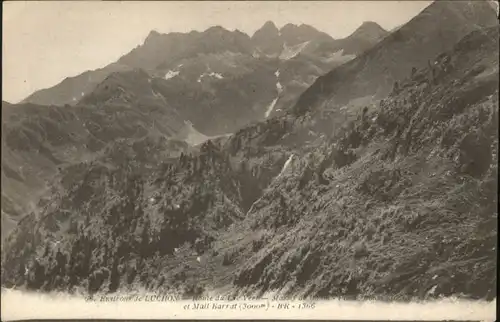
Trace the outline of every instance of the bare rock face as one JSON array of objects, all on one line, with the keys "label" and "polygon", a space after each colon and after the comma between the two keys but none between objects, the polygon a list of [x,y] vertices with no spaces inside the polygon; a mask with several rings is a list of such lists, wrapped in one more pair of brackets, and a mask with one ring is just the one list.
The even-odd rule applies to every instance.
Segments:
[{"label": "bare rock face", "polygon": [[280,54],[283,48],[283,41],[280,37],[280,31],[272,21],[268,21],[259,29],[253,34],[252,39],[255,49],[258,53],[260,52],[266,55],[273,55],[276,57]]}]

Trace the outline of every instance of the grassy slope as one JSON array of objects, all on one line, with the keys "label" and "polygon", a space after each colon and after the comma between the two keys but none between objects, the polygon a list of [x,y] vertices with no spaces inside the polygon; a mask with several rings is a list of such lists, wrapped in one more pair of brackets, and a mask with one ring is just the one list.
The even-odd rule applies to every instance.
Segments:
[{"label": "grassy slope", "polygon": [[432,73],[427,69],[420,70],[401,85],[401,90],[382,102],[379,110],[358,119],[344,134],[297,162],[297,170],[280,179],[262,198],[261,206],[247,216],[245,229],[253,229],[255,238],[229,241],[241,256],[237,262],[241,268],[233,283],[249,292],[276,289],[287,292],[321,296],[375,296],[399,298],[460,294],[475,297],[493,297],[495,293],[496,221],[496,202],[498,103],[498,29],[492,28],[485,34],[478,32],[466,37],[451,53],[441,56],[436,68],[442,69],[429,84],[428,77]]}]

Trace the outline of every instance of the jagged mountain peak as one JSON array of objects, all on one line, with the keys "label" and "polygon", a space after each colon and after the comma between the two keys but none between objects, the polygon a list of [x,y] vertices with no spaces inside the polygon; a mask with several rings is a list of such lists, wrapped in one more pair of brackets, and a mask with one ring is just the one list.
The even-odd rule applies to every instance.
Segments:
[{"label": "jagged mountain peak", "polygon": [[[171,33],[167,34],[161,33],[156,30],[151,30],[147,36],[144,41],[143,46],[155,46],[163,41],[167,38],[172,34],[177,34],[175,33]],[[140,46],[136,47],[140,49]]]},{"label": "jagged mountain peak", "polygon": [[215,26],[212,26],[200,34],[200,39],[196,40],[199,42],[209,41],[213,39],[213,37],[219,37],[226,40],[236,41],[240,43],[240,45],[245,46],[244,42],[250,41],[250,37],[245,33],[238,30],[229,30],[219,25]]},{"label": "jagged mountain peak", "polygon": [[239,32],[237,31],[232,31],[225,28],[219,25],[214,26],[210,27],[203,32],[205,34],[226,34],[224,33],[231,34],[235,34]]},{"label": "jagged mountain peak", "polygon": [[318,30],[310,25],[304,24],[297,25],[290,23],[284,26],[279,30],[282,38],[289,45],[296,45],[303,42],[313,40],[319,40],[320,42],[329,41],[333,41],[333,38],[327,34]]},{"label": "jagged mountain peak", "polygon": [[383,29],[379,24],[373,21],[364,21],[359,28],[369,28],[374,27],[378,28]]},{"label": "jagged mountain peak", "polygon": [[385,37],[388,33],[385,29],[375,22],[371,21],[364,21],[360,27],[358,27],[350,37],[353,37],[369,39],[379,39]]},{"label": "jagged mountain peak", "polygon": [[285,25],[279,30],[282,32],[300,31],[303,32],[307,31],[310,32],[319,32],[317,29],[307,24],[297,24],[289,23]]},{"label": "jagged mountain peak", "polygon": [[277,37],[279,34],[279,30],[274,23],[275,22],[270,21],[266,21],[262,27],[255,31],[255,32],[252,37],[253,39],[256,38],[264,36],[267,37]]},{"label": "jagged mountain peak", "polygon": [[283,41],[280,36],[280,31],[272,21],[267,21],[263,26],[254,33],[251,39],[255,48],[259,51],[261,51],[267,54],[277,55],[282,50],[283,46]]},{"label": "jagged mountain peak", "polygon": [[276,25],[273,21],[269,20],[270,21],[266,21],[263,26],[262,28],[269,28],[278,29]]},{"label": "jagged mountain peak", "polygon": [[163,35],[156,30],[151,30],[148,35],[146,39],[151,39],[155,37],[157,37]]},{"label": "jagged mountain peak", "polygon": [[[264,57],[279,57],[284,50],[300,44],[304,44],[310,40],[314,43],[327,42],[332,39],[327,35],[307,25],[295,25],[289,24],[282,30],[289,30],[283,36],[273,21],[268,21],[251,36],[239,30],[229,30],[220,25],[211,27],[203,31],[175,32],[164,33],[158,29],[149,31],[143,42],[124,55],[115,62],[98,70],[89,71],[73,77],[69,77],[60,83],[50,88],[40,90],[30,95],[24,101],[38,104],[62,106],[66,104],[73,105],[84,95],[89,93],[112,72],[129,70],[137,67],[143,69],[150,75],[157,75],[160,69],[162,74],[167,66],[174,68],[182,64],[184,60],[195,59],[200,55],[206,59],[206,55],[223,55],[229,53],[253,57],[247,59],[257,59]],[[191,78],[197,80],[203,72],[191,71]],[[307,49],[311,52],[317,47],[309,44]],[[295,47],[292,51],[298,51]]]},{"label": "jagged mountain peak", "polygon": [[205,32],[227,32],[225,31],[229,32],[229,30],[228,30],[223,27],[219,25],[214,25],[216,26],[212,26],[205,30]]}]

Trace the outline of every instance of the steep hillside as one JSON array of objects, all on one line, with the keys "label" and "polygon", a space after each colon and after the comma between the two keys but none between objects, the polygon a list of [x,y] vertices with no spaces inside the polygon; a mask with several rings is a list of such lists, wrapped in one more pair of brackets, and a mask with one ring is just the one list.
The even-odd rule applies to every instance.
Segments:
[{"label": "steep hillside", "polygon": [[262,294],[265,290],[278,290],[284,293],[326,297],[336,296],[395,299],[426,298],[449,295],[491,299],[496,296],[496,256],[498,133],[498,27],[469,34],[450,52],[441,55],[432,61],[434,67],[420,69],[409,75],[389,97],[381,102],[379,109],[360,114],[357,120],[309,153],[296,160],[291,169],[269,187],[241,226],[239,231],[252,230],[252,236],[238,242],[236,235],[225,242],[237,256],[234,262],[239,271],[232,284],[248,293]]},{"label": "steep hillside", "polygon": [[[113,104],[109,102],[100,107],[90,106],[78,106],[70,108],[52,106],[48,107],[29,104],[11,105],[2,104],[2,236],[5,237],[14,223],[27,213],[35,211],[40,207],[39,199],[51,191],[54,179],[62,176],[61,172],[75,164],[94,160],[110,148],[114,148],[121,140],[137,145],[139,149],[149,149],[147,142],[153,142],[154,147],[144,155],[133,153],[138,163],[158,162],[152,154],[164,155],[169,153],[174,156],[187,148],[186,144],[180,141],[178,146],[169,146],[169,141],[176,138],[183,130],[183,119],[176,116],[175,110],[169,110],[165,105],[160,107],[150,104],[136,105],[133,109],[126,105]],[[115,158],[110,164],[115,164],[120,160]]]},{"label": "steep hillside", "polygon": [[[111,291],[139,285],[150,279],[145,270],[157,275],[159,268],[173,268],[162,273],[151,288],[185,288],[182,267],[179,261],[188,256],[193,262],[197,256],[202,256],[213,240],[219,237],[220,232],[235,222],[240,221],[266,183],[277,173],[283,162],[281,154],[271,154],[261,158],[268,161],[243,166],[236,157],[226,153],[209,141],[203,144],[198,151],[165,162],[148,175],[141,174],[128,165],[136,158],[120,158],[124,162],[119,167],[111,168],[99,161],[83,165],[83,175],[80,180],[72,180],[73,184],[66,190],[54,196],[44,210],[27,216],[5,243],[8,250],[4,258],[6,264],[2,277],[4,285],[21,285],[25,283],[28,288],[48,290],[59,289],[93,291],[105,287]],[[54,257],[55,261],[41,262],[32,256],[41,256],[47,259]],[[18,267],[32,272],[27,275],[18,275]],[[189,295],[194,291],[187,288],[184,292]],[[40,245],[44,249],[39,255],[37,250]],[[103,276],[110,281],[104,286]]]},{"label": "steep hillside", "polygon": [[413,68],[421,68],[427,65],[429,61],[440,53],[449,49],[464,36],[475,30],[498,25],[498,20],[495,12],[486,1],[436,1],[406,24],[386,37],[373,47],[355,59],[333,70],[327,74],[317,79],[314,84],[301,96],[294,108],[296,115],[302,115],[310,111],[332,107],[338,108],[357,98],[368,97],[375,99],[384,98],[392,89],[395,82],[400,80],[410,73]]},{"label": "steep hillside", "polygon": [[233,135],[210,141],[141,175],[132,166],[106,167],[99,161],[86,166],[83,178],[55,198],[43,211],[27,216],[6,242],[7,249],[2,258],[2,285],[33,289],[84,292],[113,292],[117,290],[146,289],[162,292],[179,292],[188,297],[209,291],[259,295],[272,290],[291,296],[403,299],[419,299],[453,295],[470,298],[493,298],[496,293],[496,251],[498,134],[498,26],[470,33],[449,50],[432,57],[430,66],[408,71],[384,100],[375,108],[341,110],[346,114],[343,126],[327,128],[324,121],[313,123],[323,129],[322,135],[307,137],[296,131],[300,122],[291,115],[271,118],[240,130]]}]

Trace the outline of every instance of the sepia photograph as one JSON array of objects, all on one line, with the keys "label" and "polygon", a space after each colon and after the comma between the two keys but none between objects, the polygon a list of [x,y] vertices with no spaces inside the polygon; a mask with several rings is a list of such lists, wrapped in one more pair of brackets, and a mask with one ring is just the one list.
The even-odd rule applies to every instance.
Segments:
[{"label": "sepia photograph", "polygon": [[454,320],[495,321],[497,288],[499,88],[499,1],[481,0],[437,0],[433,1],[6,1],[2,3],[1,265],[1,321],[37,319],[187,319]]}]

